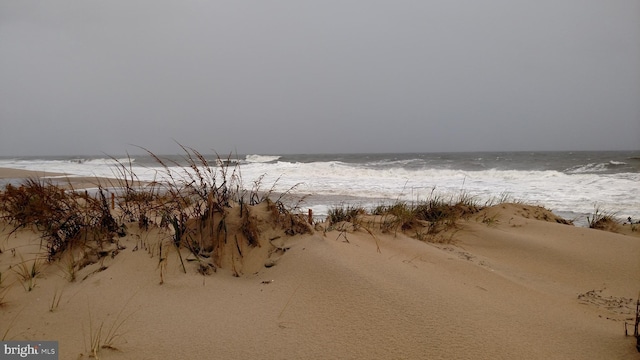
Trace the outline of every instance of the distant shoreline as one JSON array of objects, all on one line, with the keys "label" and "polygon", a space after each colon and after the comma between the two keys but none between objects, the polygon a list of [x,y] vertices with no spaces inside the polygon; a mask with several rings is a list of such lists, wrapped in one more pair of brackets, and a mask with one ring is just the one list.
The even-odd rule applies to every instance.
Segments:
[{"label": "distant shoreline", "polygon": [[8,168],[0,167],[0,179],[20,179],[32,177],[43,177],[60,176],[64,176],[68,174],[56,173],[41,171],[26,170],[20,169]]}]

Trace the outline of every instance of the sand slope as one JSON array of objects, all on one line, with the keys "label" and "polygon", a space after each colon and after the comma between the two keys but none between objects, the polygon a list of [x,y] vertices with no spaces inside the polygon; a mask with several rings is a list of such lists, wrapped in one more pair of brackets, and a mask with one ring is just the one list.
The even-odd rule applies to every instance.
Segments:
[{"label": "sand slope", "polygon": [[[221,270],[209,276],[199,275],[191,263],[183,274],[176,254],[169,254],[163,285],[159,285],[158,259],[152,248],[161,233],[132,233],[120,241],[127,249],[79,271],[75,283],[65,280],[64,261],[44,266],[36,287],[27,293],[8,267],[37,253],[38,235],[26,230],[2,239],[0,261],[6,304],[0,308],[0,335],[8,330],[7,339],[59,340],[62,359],[87,358],[91,334],[96,334],[101,323],[103,340],[112,324],[124,323],[114,332],[113,349],[100,349],[100,359],[203,359],[207,358],[314,359],[340,358],[349,359],[389,358],[418,359],[640,359],[633,337],[624,337],[624,319],[632,318],[640,284],[640,238],[536,220],[533,211],[514,204],[494,207],[460,224],[450,244],[430,244],[401,235],[375,233],[375,239],[365,230],[343,233],[335,231],[281,239],[281,246],[289,249],[274,266],[233,278],[229,270]],[[55,293],[62,294],[59,304],[50,312]]]}]

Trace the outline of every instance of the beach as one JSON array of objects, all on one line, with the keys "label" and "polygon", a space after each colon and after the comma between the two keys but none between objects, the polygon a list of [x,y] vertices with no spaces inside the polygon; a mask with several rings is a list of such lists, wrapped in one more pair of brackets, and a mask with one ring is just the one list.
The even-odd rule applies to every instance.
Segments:
[{"label": "beach", "polygon": [[[368,216],[356,224],[317,222],[304,231],[288,233],[271,220],[274,211],[261,203],[245,211],[256,224],[255,235],[234,231],[233,217],[229,216],[225,236],[236,241],[237,253],[229,242],[219,266],[204,267],[185,249],[163,247],[172,234],[154,227],[145,230],[129,223],[127,234],[104,246],[105,255],[81,268],[69,271],[69,257],[37,262],[39,274],[28,282],[20,278],[20,263],[29,265],[42,256],[41,234],[33,228],[16,229],[6,221],[0,222],[0,270],[3,279],[0,288],[0,332],[6,340],[58,340],[61,360],[97,357],[104,359],[336,359],[640,359],[635,337],[625,335],[625,323],[633,324],[640,288],[640,232],[628,223],[606,231],[560,223],[556,215],[541,207],[516,202],[496,204],[462,218],[437,236],[421,240],[417,228],[383,232],[384,218]],[[43,175],[38,173],[0,169],[0,179]],[[230,207],[229,214],[243,213],[243,207]],[[237,241],[254,237],[254,245]]]},{"label": "beach", "polygon": [[340,1],[52,1],[16,0],[0,2],[0,360],[187,359],[640,359],[640,0],[600,1]]}]

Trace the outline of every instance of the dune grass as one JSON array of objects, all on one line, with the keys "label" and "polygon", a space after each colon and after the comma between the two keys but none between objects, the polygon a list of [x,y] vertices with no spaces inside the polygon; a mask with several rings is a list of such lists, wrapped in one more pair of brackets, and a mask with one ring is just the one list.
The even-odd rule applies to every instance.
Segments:
[{"label": "dune grass", "polygon": [[[486,213],[482,213],[482,210],[501,204],[509,203],[525,205],[523,201],[513,200],[509,194],[505,193],[486,202],[482,202],[476,197],[463,191],[456,195],[445,196],[436,193],[434,188],[428,199],[419,201],[409,202],[398,200],[389,204],[381,204],[371,209],[367,209],[358,206],[341,204],[330,208],[327,218],[330,228],[339,222],[347,222],[355,225],[354,230],[367,221],[367,229],[377,228],[384,233],[395,233],[402,232],[419,240],[434,243],[451,243],[454,239],[455,233],[460,230],[459,224],[461,220],[469,219],[475,214],[481,213],[475,220],[489,226],[497,226],[500,222],[495,214],[491,216]],[[551,219],[564,224],[573,224],[558,217],[547,216],[545,212],[545,220]]]},{"label": "dune grass", "polygon": [[592,216],[587,216],[588,227],[594,229],[609,231],[614,231],[619,222],[616,219],[616,213],[602,209],[600,206],[596,205],[593,212]]},{"label": "dune grass", "polygon": [[135,311],[131,312],[126,315],[123,315],[129,303],[133,297],[133,295],[122,307],[113,319],[109,322],[107,318],[105,318],[98,323],[94,323],[94,319],[92,315],[90,307],[89,308],[89,322],[88,326],[89,330],[88,334],[85,333],[84,324],[82,328],[85,341],[85,348],[87,345],[87,338],[88,336],[89,353],[89,357],[98,359],[102,349],[119,350],[117,347],[119,341],[125,334],[124,328],[129,319],[134,315]]},{"label": "dune grass", "polygon": [[42,235],[47,253],[47,260],[53,260],[67,249],[78,243],[85,244],[93,241],[101,249],[104,242],[112,242],[113,235],[117,233],[119,228],[109,209],[104,190],[99,188],[97,197],[89,196],[87,192],[70,191],[48,180],[29,178],[19,188],[8,184],[4,191],[0,193],[0,217],[13,226],[12,233],[21,228],[35,227]]},{"label": "dune grass", "polygon": [[333,207],[329,209],[327,218],[330,224],[337,224],[341,222],[345,222],[358,223],[360,215],[363,215],[367,213],[366,209],[360,206],[354,205],[349,205],[342,204],[342,205]]},{"label": "dune grass", "polygon": [[[249,189],[245,187],[238,162],[218,155],[212,161],[196,150],[179,144],[184,153],[180,162],[163,158],[143,149],[159,164],[160,170],[153,181],[143,182],[138,177],[130,157],[123,161],[114,158],[113,179],[96,179],[97,191],[91,194],[84,190],[75,190],[70,182],[65,187],[48,179],[28,178],[19,186],[7,185],[0,193],[0,218],[12,226],[10,234],[27,227],[40,231],[47,262],[60,261],[68,281],[75,281],[78,270],[109,255],[114,256],[122,249],[118,241],[134,225],[144,232],[154,228],[161,229],[179,259],[183,271],[187,272],[181,249],[185,249],[198,263],[198,272],[207,273],[224,264],[223,258],[232,257],[231,267],[236,268],[236,262],[241,262],[246,248],[259,247],[262,235],[253,208],[265,204],[271,215],[271,221],[289,235],[311,232],[306,217],[299,212],[299,202],[292,207],[284,205],[284,199],[293,188],[274,199],[274,185],[266,191],[261,190],[263,177],[254,180]],[[170,248],[160,248],[158,244],[152,253],[158,252],[161,278],[165,267]],[[25,268],[19,272],[27,289],[32,289],[35,284],[35,277],[28,277],[29,271]],[[236,250],[230,251],[228,244],[233,242]]]},{"label": "dune grass", "polygon": [[63,290],[59,291],[56,289],[53,294],[49,308],[49,312],[53,312],[58,309],[61,299],[63,292]]},{"label": "dune grass", "polygon": [[[340,235],[348,242],[346,232],[349,229],[355,230],[364,229],[372,235],[374,228],[384,233],[394,233],[403,232],[409,234],[413,233],[415,238],[428,241],[437,233],[444,229],[446,221],[451,225],[455,220],[446,214],[444,204],[433,202],[421,202],[417,204],[411,204],[401,201],[397,201],[388,205],[379,205],[369,210],[360,206],[349,204],[343,204],[329,208],[327,219],[329,230],[339,225]],[[349,223],[350,227],[344,226]]]},{"label": "dune grass", "polygon": [[30,263],[27,261],[21,258],[21,262],[11,268],[18,276],[21,283],[26,291],[31,292],[36,286],[36,279],[40,276],[42,268],[42,260],[36,256]]},{"label": "dune grass", "polygon": [[429,199],[412,203],[401,201],[388,205],[379,205],[372,210],[371,214],[382,217],[380,228],[384,232],[395,232],[400,231],[412,233],[420,240],[441,242],[441,237],[436,237],[437,234],[455,229],[458,221],[478,212],[484,208],[473,196],[463,192],[456,196],[446,197],[431,193]]}]

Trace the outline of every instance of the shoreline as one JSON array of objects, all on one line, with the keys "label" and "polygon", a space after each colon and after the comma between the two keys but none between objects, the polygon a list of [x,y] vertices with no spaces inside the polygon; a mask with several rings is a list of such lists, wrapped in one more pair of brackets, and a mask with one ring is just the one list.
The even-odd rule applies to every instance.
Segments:
[{"label": "shoreline", "polygon": [[0,167],[0,179],[17,179],[15,180],[22,179],[32,177],[37,177],[64,176],[67,174],[50,172],[28,170],[12,168]]}]

